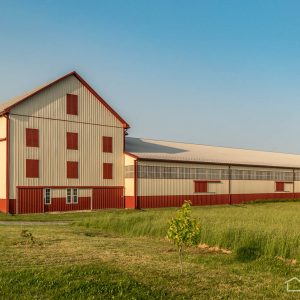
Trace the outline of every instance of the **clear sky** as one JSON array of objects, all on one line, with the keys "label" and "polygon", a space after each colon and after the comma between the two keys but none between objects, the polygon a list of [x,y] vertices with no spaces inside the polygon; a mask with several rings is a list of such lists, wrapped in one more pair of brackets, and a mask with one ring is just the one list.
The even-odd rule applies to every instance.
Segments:
[{"label": "clear sky", "polygon": [[131,126],[130,136],[141,137],[286,152],[300,153],[300,1],[274,0],[224,1],[136,0],[94,0],[25,0],[0,0],[0,102],[4,101],[73,70],[78,71]]}]

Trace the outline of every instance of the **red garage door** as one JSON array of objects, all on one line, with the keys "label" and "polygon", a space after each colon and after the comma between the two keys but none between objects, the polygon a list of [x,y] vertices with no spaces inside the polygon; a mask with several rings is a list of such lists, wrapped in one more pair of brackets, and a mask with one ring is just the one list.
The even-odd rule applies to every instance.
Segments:
[{"label": "red garage door", "polygon": [[123,187],[117,187],[112,188],[94,188],[93,190],[92,203],[92,208],[95,209],[116,208],[124,208],[123,189]]},{"label": "red garage door", "polygon": [[43,193],[43,189],[39,188],[34,189],[32,188],[19,188],[18,191],[17,208],[16,206],[17,212],[17,213],[21,214],[34,213],[42,213],[44,212]]}]

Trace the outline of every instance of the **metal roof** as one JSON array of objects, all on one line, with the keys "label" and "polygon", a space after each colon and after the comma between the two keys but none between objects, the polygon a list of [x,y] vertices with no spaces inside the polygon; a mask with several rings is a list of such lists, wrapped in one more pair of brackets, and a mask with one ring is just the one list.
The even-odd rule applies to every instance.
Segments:
[{"label": "metal roof", "polygon": [[178,161],[196,163],[202,162],[206,163],[223,164],[241,165],[275,167],[300,168],[300,155],[262,151],[230,148],[197,144],[191,144],[178,142],[166,141],[138,138],[126,137],[126,144],[125,148],[127,152],[136,156],[141,159],[156,160]]}]

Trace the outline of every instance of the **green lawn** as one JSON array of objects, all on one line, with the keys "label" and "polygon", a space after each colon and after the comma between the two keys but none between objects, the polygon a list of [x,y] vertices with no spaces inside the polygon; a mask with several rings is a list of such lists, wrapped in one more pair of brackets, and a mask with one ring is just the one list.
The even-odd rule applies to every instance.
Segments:
[{"label": "green lawn", "polygon": [[[165,238],[167,220],[176,213],[176,209],[157,209],[142,211],[111,210],[88,213],[73,213],[24,216],[7,216],[0,213],[0,221],[69,221],[69,225],[0,225],[0,299],[81,299],[173,299],[288,299],[300,297],[300,293],[286,293],[284,282],[294,276],[300,277],[299,259],[300,241],[300,202],[295,202],[231,206],[193,207],[193,215],[200,218],[202,225],[202,243],[230,250],[232,253],[225,254],[213,249],[194,248],[187,251],[184,262],[184,274],[179,273],[178,258],[173,246]],[[28,238],[21,237],[21,232],[24,228],[33,234],[35,241],[32,245]]]}]

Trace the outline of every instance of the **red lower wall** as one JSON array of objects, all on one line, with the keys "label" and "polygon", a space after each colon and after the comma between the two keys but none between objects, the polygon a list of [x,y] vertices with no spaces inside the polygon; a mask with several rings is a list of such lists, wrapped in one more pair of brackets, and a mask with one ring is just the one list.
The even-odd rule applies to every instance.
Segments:
[{"label": "red lower wall", "polygon": [[137,200],[138,204],[138,208],[148,208],[171,207],[178,207],[182,205],[185,200],[190,200],[194,206],[205,205],[214,205],[231,204],[235,204],[257,200],[268,200],[281,199],[300,198],[300,193],[268,193],[266,194],[236,194],[230,195],[226,194],[222,195],[179,195],[157,196],[139,196]]},{"label": "red lower wall", "polygon": [[135,200],[136,202],[135,196],[125,196],[125,208],[128,209],[132,209],[136,208],[136,205]]},{"label": "red lower wall", "polygon": [[8,212],[7,201],[6,199],[0,199],[0,212],[6,213]]},{"label": "red lower wall", "polygon": [[51,204],[47,205],[45,205],[45,207],[44,211],[47,212],[66,211],[85,210],[90,210],[91,208],[91,198],[89,197],[79,197],[78,200],[78,204],[68,204],[66,203],[66,199],[65,197],[63,198],[52,198],[51,200]]},{"label": "red lower wall", "polygon": [[[172,195],[166,196],[141,196],[137,197],[137,208],[149,208],[172,207],[180,207],[185,200],[191,200],[194,206],[207,205],[237,204],[257,200],[270,200],[300,198],[300,193],[269,193],[264,194],[244,194],[222,195],[192,195],[176,196]],[[43,211],[45,212],[87,210],[91,209],[91,197],[79,197],[78,204],[66,204],[66,198],[52,198],[52,202],[51,205],[44,205]],[[126,196],[124,201],[122,200],[121,191],[115,191],[113,194],[115,198],[114,202],[100,200],[101,198],[98,193],[98,202],[96,201],[94,209],[105,208],[136,208],[135,200],[135,196]],[[27,205],[19,207],[19,213],[27,213],[42,212],[42,209],[39,204],[41,199],[37,199],[37,206],[32,202],[29,206]],[[9,213],[16,214],[16,199],[10,199],[9,204]],[[0,199],[0,211],[4,211],[6,204],[6,199]]]}]

